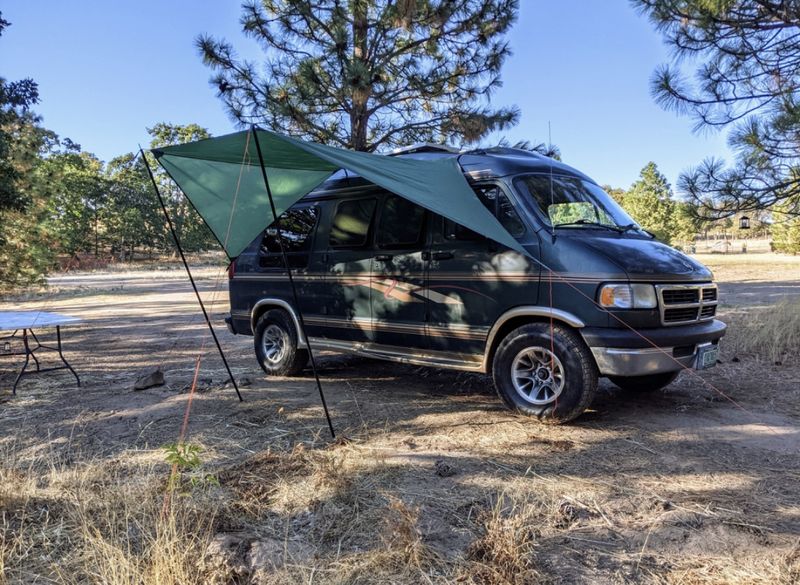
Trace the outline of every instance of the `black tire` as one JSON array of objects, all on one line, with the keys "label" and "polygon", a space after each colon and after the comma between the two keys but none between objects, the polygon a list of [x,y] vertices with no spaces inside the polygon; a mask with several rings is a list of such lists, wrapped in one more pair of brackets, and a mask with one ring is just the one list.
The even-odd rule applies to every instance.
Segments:
[{"label": "black tire", "polygon": [[[288,312],[282,309],[274,309],[266,312],[258,319],[254,331],[254,344],[256,356],[261,367],[268,375],[277,376],[292,376],[301,372],[308,362],[309,357],[307,349],[298,348],[298,338],[294,323]],[[276,349],[278,353],[267,355],[272,349]],[[265,344],[265,336],[268,336]]]},{"label": "black tire", "polygon": [[678,376],[681,371],[669,372],[649,375],[628,377],[609,376],[609,380],[623,390],[638,393],[651,392],[659,390],[671,384]]},{"label": "black tire", "polygon": [[[502,340],[495,353],[493,361],[493,377],[498,394],[509,407],[522,413],[537,417],[542,423],[556,424],[565,423],[579,416],[592,402],[597,386],[599,374],[593,356],[579,335],[564,325],[556,325],[551,329],[550,323],[532,323],[513,330]],[[525,386],[525,378],[513,375],[512,368],[518,373],[525,369],[526,359],[530,362],[530,385],[543,384],[540,391],[531,390],[529,398],[524,398],[516,386]],[[552,396],[548,397],[546,389],[547,383],[539,377],[543,368],[549,371]],[[536,358],[531,356],[545,356],[543,360],[536,362]]]}]

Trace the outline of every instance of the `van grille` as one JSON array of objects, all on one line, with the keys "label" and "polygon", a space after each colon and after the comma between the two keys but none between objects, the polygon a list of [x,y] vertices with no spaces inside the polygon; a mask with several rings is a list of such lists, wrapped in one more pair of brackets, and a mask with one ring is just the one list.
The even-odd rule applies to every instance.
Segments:
[{"label": "van grille", "polygon": [[717,285],[707,284],[656,285],[659,301],[662,325],[670,325],[687,324],[711,319],[715,316],[718,299]]},{"label": "van grille", "polygon": [[663,300],[665,305],[683,304],[690,303],[697,303],[699,296],[699,289],[665,289],[663,292]]},{"label": "van grille", "polygon": [[697,320],[697,308],[673,308],[664,310],[664,323],[688,322]]},{"label": "van grille", "polygon": [[701,318],[707,318],[714,317],[716,313],[716,306],[704,306],[701,310]]}]

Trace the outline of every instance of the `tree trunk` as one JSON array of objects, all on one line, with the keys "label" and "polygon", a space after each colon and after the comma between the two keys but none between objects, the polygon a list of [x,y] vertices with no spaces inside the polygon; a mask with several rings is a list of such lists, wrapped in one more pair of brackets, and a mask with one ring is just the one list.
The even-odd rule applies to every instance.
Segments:
[{"label": "tree trunk", "polygon": [[[359,78],[350,80],[353,88],[352,95],[352,106],[350,111],[352,148],[357,151],[367,151],[367,130],[369,117],[367,111],[368,102],[371,88],[371,81]],[[361,67],[353,67],[353,72],[367,70],[367,34],[368,30],[367,5],[366,0],[353,0],[353,64],[361,63]]]}]

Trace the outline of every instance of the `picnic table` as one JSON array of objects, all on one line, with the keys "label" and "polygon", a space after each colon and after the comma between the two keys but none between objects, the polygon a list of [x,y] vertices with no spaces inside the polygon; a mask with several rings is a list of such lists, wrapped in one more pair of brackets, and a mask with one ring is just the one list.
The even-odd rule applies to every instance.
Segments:
[{"label": "picnic table", "polygon": [[[0,356],[24,355],[25,359],[21,369],[15,379],[12,390],[12,394],[16,394],[17,386],[23,376],[46,372],[66,369],[70,371],[76,379],[78,387],[80,387],[80,379],[75,371],[63,356],[61,326],[80,323],[81,319],[57,313],[38,311],[0,311],[0,332],[8,331],[12,334],[1,337]],[[40,364],[36,352],[48,351],[57,352],[62,365],[44,368]],[[56,329],[57,346],[52,346],[41,343],[34,330],[47,329]],[[21,338],[24,351],[11,351],[11,340]],[[28,371],[31,359],[35,363],[36,371]],[[32,345],[31,338],[36,345]]]}]

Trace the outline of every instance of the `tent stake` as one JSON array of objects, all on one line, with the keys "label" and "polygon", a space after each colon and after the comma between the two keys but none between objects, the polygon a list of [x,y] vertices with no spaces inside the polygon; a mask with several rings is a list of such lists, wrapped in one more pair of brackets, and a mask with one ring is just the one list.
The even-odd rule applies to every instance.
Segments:
[{"label": "tent stake", "polygon": [[243,401],[238,385],[230,368],[222,348],[219,342],[206,309],[199,292],[187,261],[184,254],[181,244],[172,222],[148,161],[143,150],[139,150],[163,212],[168,226],[186,271],[208,327],[217,348],[240,402]]},{"label": "tent stake", "polygon": [[331,436],[335,439],[336,437],[316,366],[314,354],[312,350],[310,339],[306,332],[306,329],[297,293],[290,266],[283,244],[279,218],[277,214],[275,205],[264,163],[255,125],[251,125],[251,130],[254,140],[260,165],[262,176],[269,200],[272,213],[277,234],[277,238],[292,291],[295,307],[298,317],[299,324],[308,349],[311,365]]}]

